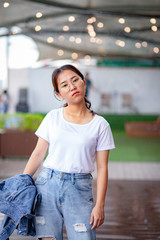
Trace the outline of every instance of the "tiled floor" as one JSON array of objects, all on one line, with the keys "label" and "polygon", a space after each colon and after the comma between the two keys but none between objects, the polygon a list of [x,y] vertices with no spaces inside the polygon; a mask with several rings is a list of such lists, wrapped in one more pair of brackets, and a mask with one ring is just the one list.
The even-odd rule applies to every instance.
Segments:
[{"label": "tiled floor", "polygon": [[[140,162],[109,162],[109,167],[108,165],[109,172],[109,179],[114,179],[114,180],[118,179],[129,180],[160,180],[160,163]],[[95,179],[97,174],[97,172],[96,174],[96,170],[93,175],[94,177]]]},{"label": "tiled floor", "polygon": [[[109,179],[116,179],[137,180],[160,180],[160,161],[159,163],[155,162],[154,163],[146,162],[109,162]],[[23,173],[23,171],[27,162],[27,160],[22,159],[16,159],[18,160],[13,159],[9,159],[3,160],[0,159],[0,178],[2,179],[13,176],[17,174],[19,174]],[[97,174],[96,169],[93,175],[94,179],[96,179]]]}]

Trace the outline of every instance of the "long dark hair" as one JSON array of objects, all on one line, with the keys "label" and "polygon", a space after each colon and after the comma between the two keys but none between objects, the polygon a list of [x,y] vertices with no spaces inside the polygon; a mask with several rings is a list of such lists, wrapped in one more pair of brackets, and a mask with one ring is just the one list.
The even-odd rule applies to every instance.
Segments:
[{"label": "long dark hair", "polygon": [[[55,69],[52,74],[52,82],[54,89],[54,93],[56,96],[58,92],[59,94],[59,91],[57,81],[59,74],[65,70],[70,70],[74,72],[80,76],[83,81],[84,79],[84,77],[82,73],[75,67],[73,65],[67,64],[68,65],[64,65],[59,68]],[[85,96],[84,98],[86,107],[92,112],[93,115],[94,113],[91,109],[91,103]],[[67,107],[68,105],[68,103],[66,103],[65,102],[64,107]]]}]

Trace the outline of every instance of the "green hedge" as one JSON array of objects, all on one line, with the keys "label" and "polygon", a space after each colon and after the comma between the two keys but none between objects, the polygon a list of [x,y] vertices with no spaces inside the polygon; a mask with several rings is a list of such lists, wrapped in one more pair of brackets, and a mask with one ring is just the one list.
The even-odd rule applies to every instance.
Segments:
[{"label": "green hedge", "polygon": [[100,114],[109,122],[112,129],[113,130],[124,130],[124,126],[125,122],[149,122],[156,121],[158,117],[158,115],[110,115],[102,114],[104,115]]},{"label": "green hedge", "polygon": [[[13,114],[8,114],[0,115],[0,129],[11,128],[17,128],[23,131],[26,130],[33,130],[35,131],[38,127],[43,119],[45,115],[43,112],[43,114],[37,113],[17,113]],[[142,122],[140,121],[149,122],[156,121],[156,120],[158,117],[158,115],[115,115],[99,114],[101,115],[109,122],[112,129],[113,130],[124,130],[124,126],[125,122]]]},{"label": "green hedge", "polygon": [[0,115],[0,129],[19,129],[20,131],[31,130],[35,131],[37,129],[44,117],[44,115],[42,114],[23,113],[16,113],[14,114],[8,114]]}]

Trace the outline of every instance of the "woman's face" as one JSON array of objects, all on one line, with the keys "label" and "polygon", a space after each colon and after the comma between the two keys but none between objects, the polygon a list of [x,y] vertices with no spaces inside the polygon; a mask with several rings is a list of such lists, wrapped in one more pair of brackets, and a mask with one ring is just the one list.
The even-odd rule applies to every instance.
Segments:
[{"label": "woman's face", "polygon": [[59,91],[58,96],[59,97],[62,99],[66,100],[67,103],[71,103],[74,104],[84,100],[85,92],[85,84],[86,86],[85,80],[82,80],[80,76],[76,73],[71,70],[64,70],[64,71],[60,73],[57,79],[57,83]]}]

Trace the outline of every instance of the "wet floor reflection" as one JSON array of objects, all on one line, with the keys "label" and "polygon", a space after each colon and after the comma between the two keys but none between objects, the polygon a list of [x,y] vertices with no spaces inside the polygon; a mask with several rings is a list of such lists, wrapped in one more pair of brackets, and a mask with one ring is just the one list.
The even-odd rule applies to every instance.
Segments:
[{"label": "wet floor reflection", "polygon": [[142,181],[110,180],[109,182],[107,195],[105,209],[105,221],[103,225],[97,230],[97,240],[106,239],[123,240],[127,239],[144,240],[149,240],[160,239],[160,181]]},{"label": "wet floor reflection", "polygon": [[[97,240],[104,240],[102,239],[111,240],[160,240],[160,181],[139,181],[117,180],[110,180],[109,182],[107,195],[105,207],[105,222],[101,227],[97,229]],[[35,238],[29,237],[17,236],[15,232],[9,240],[35,240]],[[94,189],[94,195],[96,195],[95,190],[95,179],[93,183]],[[66,234],[64,231],[64,240],[68,240]]]}]

